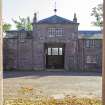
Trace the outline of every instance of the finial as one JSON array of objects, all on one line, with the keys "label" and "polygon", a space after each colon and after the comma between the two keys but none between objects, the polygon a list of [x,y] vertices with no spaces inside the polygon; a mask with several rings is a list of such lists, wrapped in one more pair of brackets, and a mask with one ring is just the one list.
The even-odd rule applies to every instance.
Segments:
[{"label": "finial", "polygon": [[75,14],[74,12],[74,16],[73,21],[76,22],[77,22],[76,12]]},{"label": "finial", "polygon": [[36,17],[37,13],[34,13],[34,17]]},{"label": "finial", "polygon": [[76,18],[76,13],[74,13],[74,18]]},{"label": "finial", "polygon": [[54,8],[55,15],[57,11],[56,6],[56,1],[55,3],[55,10]]},{"label": "finial", "polygon": [[34,17],[33,21],[36,22],[37,20],[37,13],[34,13]]}]

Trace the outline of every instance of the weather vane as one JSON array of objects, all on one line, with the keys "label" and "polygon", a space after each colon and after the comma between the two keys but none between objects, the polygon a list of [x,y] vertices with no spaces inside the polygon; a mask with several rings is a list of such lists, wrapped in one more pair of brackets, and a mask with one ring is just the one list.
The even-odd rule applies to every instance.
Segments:
[{"label": "weather vane", "polygon": [[57,10],[56,7],[56,1],[55,4],[54,11],[56,15]]}]

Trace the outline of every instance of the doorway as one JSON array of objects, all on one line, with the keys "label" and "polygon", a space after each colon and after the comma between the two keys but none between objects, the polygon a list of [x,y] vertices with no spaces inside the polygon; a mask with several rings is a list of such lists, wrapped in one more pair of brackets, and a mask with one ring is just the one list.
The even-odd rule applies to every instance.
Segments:
[{"label": "doorway", "polygon": [[49,44],[46,48],[46,68],[49,69],[63,69],[64,67],[64,46],[59,46],[61,45],[57,46],[53,46],[55,45],[51,46]]}]

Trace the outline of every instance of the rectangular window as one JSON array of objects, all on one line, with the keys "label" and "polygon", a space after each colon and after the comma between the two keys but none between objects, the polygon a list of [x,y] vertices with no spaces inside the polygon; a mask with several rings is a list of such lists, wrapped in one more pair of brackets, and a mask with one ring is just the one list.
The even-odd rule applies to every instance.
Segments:
[{"label": "rectangular window", "polygon": [[51,55],[51,48],[48,48],[48,55]]},{"label": "rectangular window", "polygon": [[62,48],[48,48],[47,51],[48,55],[63,55],[63,51]]},{"label": "rectangular window", "polygon": [[20,33],[19,38],[20,42],[24,42],[25,40],[25,34],[21,32]]},{"label": "rectangular window", "polygon": [[48,33],[49,37],[62,36],[64,35],[64,28],[48,28]]},{"label": "rectangular window", "polygon": [[52,55],[58,55],[58,48],[52,48]]},{"label": "rectangular window", "polygon": [[89,48],[90,46],[90,41],[89,40],[85,40],[85,47]]},{"label": "rectangular window", "polygon": [[59,55],[63,55],[62,48],[59,48]]},{"label": "rectangular window", "polygon": [[95,46],[95,40],[89,39],[87,40],[85,40],[85,47],[88,48],[94,48]]},{"label": "rectangular window", "polygon": [[102,41],[98,39],[96,40],[95,41],[95,47],[97,48],[101,48],[102,44],[101,46],[102,42]]},{"label": "rectangular window", "polygon": [[86,63],[97,63],[97,56],[86,56]]}]

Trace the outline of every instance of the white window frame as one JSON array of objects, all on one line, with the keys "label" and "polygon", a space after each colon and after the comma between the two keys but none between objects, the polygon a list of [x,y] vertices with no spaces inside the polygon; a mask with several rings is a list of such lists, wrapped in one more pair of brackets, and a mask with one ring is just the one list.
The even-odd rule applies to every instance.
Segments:
[{"label": "white window frame", "polygon": [[86,62],[87,64],[91,63],[96,64],[97,62],[97,56],[93,56],[89,55],[87,56],[86,57]]},{"label": "white window frame", "polygon": [[97,42],[93,39],[89,39],[85,40],[85,47],[88,48],[95,48],[95,43]]},{"label": "white window frame", "polygon": [[48,28],[48,35],[49,37],[62,36],[64,35],[64,28]]},{"label": "white window frame", "polygon": [[19,38],[20,42],[23,42],[21,43],[25,42],[25,37],[23,32],[20,32]]}]

